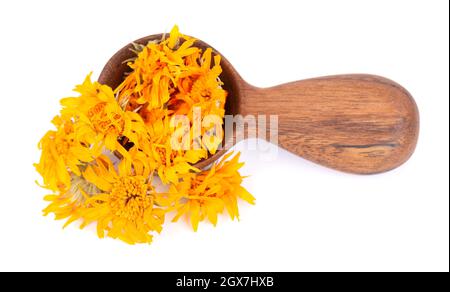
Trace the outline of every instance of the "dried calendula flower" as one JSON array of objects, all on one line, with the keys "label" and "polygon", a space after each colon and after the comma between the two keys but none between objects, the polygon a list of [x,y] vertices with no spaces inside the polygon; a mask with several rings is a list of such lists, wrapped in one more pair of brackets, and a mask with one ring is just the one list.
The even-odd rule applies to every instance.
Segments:
[{"label": "dried calendula flower", "polygon": [[71,185],[69,189],[65,191],[62,191],[56,194],[50,194],[45,197],[44,200],[50,202],[48,206],[43,210],[45,217],[52,212],[55,216],[55,220],[67,219],[64,227],[81,218],[81,212],[83,209],[85,202],[91,197],[87,194],[94,194],[99,192],[98,188],[94,185],[85,180],[82,176],[71,174]]},{"label": "dried calendula flower", "polygon": [[127,65],[133,70],[116,89],[119,94],[119,101],[125,100],[129,100],[131,104],[145,104],[147,109],[152,109],[161,108],[165,103],[169,101],[171,94],[181,83],[179,79],[182,73],[191,70],[185,63],[189,56],[198,55],[200,49],[192,46],[195,41],[194,39],[189,39],[176,49],[175,47],[179,42],[180,35],[176,26],[170,33],[170,37],[159,42],[150,42],[148,45],[139,47],[139,51],[136,59]]},{"label": "dried calendula flower", "polygon": [[86,163],[92,161],[94,156],[98,154],[96,150],[88,147],[79,140],[73,121],[67,117],[56,116],[52,122],[56,127],[56,130],[51,130],[46,133],[39,143],[39,147],[42,151],[39,163],[33,164],[43,179],[43,187],[55,191],[65,191],[69,189],[71,185],[71,173],[81,176],[80,167]]},{"label": "dried calendula flower", "polygon": [[76,86],[75,91],[81,94],[77,97],[62,98],[61,103],[63,107],[62,114],[73,117],[74,123],[76,128],[77,134],[83,142],[96,148],[104,145],[106,149],[113,151],[117,151],[122,155],[126,157],[128,155],[125,149],[118,141],[119,138],[125,137],[136,145],[145,138],[147,131],[140,116],[132,111],[123,111],[115,98],[112,90],[109,86],[103,85],[97,82],[92,82],[89,74],[81,85]]},{"label": "dried calendula flower", "polygon": [[[136,44],[137,57],[127,63],[132,70],[115,90],[119,102],[129,111],[135,111],[142,117],[145,123],[152,131],[152,141],[164,139],[156,143],[163,144],[174,131],[158,131],[153,129],[169,124],[167,120],[175,116],[180,115],[186,116],[191,126],[194,121],[194,110],[200,111],[202,117],[218,117],[214,120],[208,119],[212,122],[201,128],[200,135],[207,136],[216,136],[207,143],[201,143],[201,147],[213,155],[223,140],[223,131],[215,130],[218,126],[222,129],[227,92],[222,88],[223,84],[219,77],[222,71],[220,64],[220,55],[213,56],[213,50],[209,48],[204,51],[195,46],[196,39],[180,34],[176,25],[172,30],[169,37],[158,42],[152,41],[145,46]],[[191,144],[198,137],[191,134]]]},{"label": "dried calendula flower", "polygon": [[[127,63],[131,71],[116,89],[91,80],[91,73],[86,77],[83,83],[74,87],[79,96],[61,99],[62,109],[60,115],[52,119],[56,129],[47,132],[40,142],[39,147],[42,151],[40,161],[34,165],[43,179],[42,186],[53,192],[44,198],[50,204],[43,210],[45,215],[54,214],[56,219],[66,219],[65,226],[79,220],[82,228],[90,224],[96,224],[98,236],[119,239],[130,244],[152,242],[152,234],[161,232],[165,217],[168,212],[175,212],[174,222],[182,216],[188,217],[195,231],[199,222],[207,219],[215,225],[218,214],[227,210],[232,219],[239,218],[238,205],[239,198],[253,205],[254,197],[241,185],[243,177],[238,172],[243,165],[238,154],[231,158],[231,152],[208,170],[201,170],[193,165],[217,151],[222,144],[225,109],[227,93],[222,87],[220,58],[211,48],[203,49],[195,46],[196,39],[180,34],[176,25],[168,37],[143,45],[135,44],[134,49],[136,56]],[[155,175],[169,192],[156,192],[154,184]]]},{"label": "dried calendula flower", "polygon": [[104,156],[102,156],[97,159],[95,164],[91,165],[83,172],[83,176],[101,191],[95,194],[87,194],[90,198],[85,201],[83,207],[80,212],[80,218],[84,220],[83,227],[92,222],[97,222],[98,237],[102,238],[106,235],[113,238],[117,238],[131,244],[138,243],[148,243],[152,241],[151,231],[161,232],[164,220],[165,210],[155,205],[155,201],[157,194],[153,188],[151,183],[150,174],[147,169],[143,168],[138,172],[134,169],[130,168],[125,164],[121,164],[118,171],[116,171],[110,159]]},{"label": "dried calendula flower", "polygon": [[217,215],[226,209],[232,219],[236,218],[239,219],[238,202],[238,198],[242,199],[250,204],[254,204],[255,198],[241,185],[243,177],[239,174],[238,170],[244,165],[239,159],[240,153],[236,154],[232,159],[227,160],[232,154],[231,152],[223,157],[219,163],[212,166],[210,170],[205,171],[198,173],[192,173],[184,175],[179,183],[171,185],[172,197],[165,202],[171,205],[174,200],[172,208],[176,209],[177,214],[172,221],[177,221],[181,216],[185,215],[189,218],[194,230],[197,230],[199,222],[208,219],[212,224],[216,225],[217,221]]}]

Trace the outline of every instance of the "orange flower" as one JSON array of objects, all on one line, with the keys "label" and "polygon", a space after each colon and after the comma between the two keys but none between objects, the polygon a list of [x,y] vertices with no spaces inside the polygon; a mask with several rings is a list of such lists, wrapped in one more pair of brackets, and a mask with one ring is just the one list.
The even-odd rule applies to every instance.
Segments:
[{"label": "orange flower", "polygon": [[[222,83],[219,78],[222,71],[220,64],[221,59],[219,55],[212,56],[213,52],[210,47],[203,52],[200,48],[195,47],[195,39],[179,34],[176,25],[170,33],[170,37],[159,42],[152,41],[146,45],[135,45],[138,51],[137,58],[127,64],[133,70],[115,90],[120,103],[126,104],[126,110],[138,112],[147,126],[153,141],[164,139],[173,134],[173,130],[168,132],[154,131],[167,123],[169,119],[176,115],[182,115],[187,116],[192,126],[194,109],[200,110],[203,117],[215,116],[220,122],[205,126],[200,134],[209,137],[214,136],[213,142],[207,143],[200,143],[203,148],[213,155],[223,140],[223,131],[217,131],[214,127],[222,127],[227,93],[222,87]],[[191,136],[191,145],[197,137]],[[214,64],[212,67],[212,59],[214,59]]]},{"label": "orange flower", "polygon": [[146,139],[147,130],[140,116],[132,111],[123,111],[115,99],[112,89],[106,85],[102,85],[97,82],[92,82],[89,74],[81,85],[76,86],[75,90],[81,96],[65,98],[60,101],[63,106],[62,114],[73,117],[77,135],[85,144],[90,145],[95,148],[104,146],[111,151],[119,151],[125,158],[129,155],[118,140],[125,137],[134,144],[139,145],[140,142]]},{"label": "orange flower", "polygon": [[[216,226],[218,214],[227,210],[232,219],[239,218],[237,202],[239,198],[253,204],[255,198],[241,185],[243,177],[238,173],[243,164],[239,162],[239,153],[230,159],[231,153],[208,170],[202,171],[193,165],[216,152],[223,139],[223,123],[227,93],[222,87],[220,57],[210,48],[203,50],[195,46],[196,39],[180,34],[176,25],[168,37],[143,45],[135,44],[136,58],[127,63],[131,71],[117,88],[113,89],[97,82],[91,82],[91,73],[74,89],[80,96],[61,99],[61,115],[53,119],[56,130],[48,131],[39,144],[42,154],[36,168],[43,178],[43,186],[54,192],[44,198],[50,204],[43,210],[45,215],[53,213],[56,219],[67,219],[65,226],[79,219],[82,228],[96,222],[98,236],[116,238],[131,244],[140,243],[150,243],[155,232],[161,232],[166,212],[176,210],[175,222],[182,216],[188,216],[195,231],[199,222],[207,219]],[[151,181],[156,174],[168,188],[169,193],[157,193]],[[115,163],[109,158],[116,154]]]},{"label": "orange flower", "polygon": [[217,215],[226,209],[232,219],[239,218],[239,213],[237,203],[239,197],[248,203],[253,204],[255,199],[241,184],[243,178],[238,171],[244,163],[238,163],[240,152],[227,162],[227,159],[233,154],[229,152],[218,164],[213,165],[211,169],[197,174],[193,173],[184,175],[181,182],[172,185],[171,190],[172,197],[165,201],[165,204],[171,205],[177,211],[177,215],[173,219],[174,222],[184,215],[190,218],[193,229],[197,230],[199,222],[208,219],[212,224],[216,225],[217,221]]},{"label": "orange flower", "polygon": [[39,143],[39,147],[42,151],[39,163],[34,164],[35,168],[39,172],[43,179],[43,187],[55,191],[66,191],[71,185],[71,173],[77,175],[81,175],[80,168],[84,163],[92,161],[95,156],[99,154],[97,149],[87,147],[77,138],[77,134],[74,123],[66,117],[56,116],[52,122],[57,128],[57,130],[48,131]]},{"label": "orange flower", "polygon": [[83,227],[93,222],[97,222],[97,229],[98,235],[101,239],[106,235],[113,238],[117,238],[130,244],[139,243],[150,243],[152,239],[151,231],[161,232],[164,219],[165,211],[157,206],[155,204],[157,194],[153,188],[150,179],[149,169],[145,168],[140,168],[138,172],[136,168],[131,168],[126,164],[120,164],[118,173],[109,158],[102,156],[97,159],[96,164],[89,166],[83,174],[84,178],[97,187],[102,193],[90,194],[90,198],[85,201],[84,206],[81,210],[79,217],[84,220]]},{"label": "orange flower", "polygon": [[169,101],[171,95],[177,87],[178,82],[178,78],[182,72],[189,70],[185,63],[184,58],[190,55],[198,53],[199,49],[192,46],[195,41],[194,39],[188,39],[176,49],[180,37],[187,38],[184,36],[180,35],[176,26],[172,30],[169,38],[158,42],[151,42],[146,46],[142,47],[137,57],[133,62],[129,62],[128,66],[133,70],[116,89],[119,94],[119,102],[130,100],[129,101],[138,105],[145,104],[148,109],[155,109],[160,108]]},{"label": "orange flower", "polygon": [[44,200],[50,202],[48,206],[43,211],[45,217],[52,212],[55,216],[55,220],[60,220],[68,218],[64,226],[65,227],[76,220],[80,219],[85,202],[91,197],[87,194],[94,194],[100,191],[92,184],[86,181],[83,177],[71,174],[71,184],[69,189],[65,191],[62,191],[58,194],[52,194],[45,196]]}]

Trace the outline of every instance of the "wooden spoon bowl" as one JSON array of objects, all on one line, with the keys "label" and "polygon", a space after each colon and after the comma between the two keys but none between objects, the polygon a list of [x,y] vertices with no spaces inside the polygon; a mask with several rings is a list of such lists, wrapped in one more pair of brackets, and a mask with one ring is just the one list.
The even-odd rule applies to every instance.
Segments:
[{"label": "wooden spoon bowl", "polygon": [[[257,88],[245,82],[231,64],[222,56],[221,64],[223,71],[220,77],[228,94],[226,106],[226,114],[233,115],[278,115],[278,144],[283,148],[304,158],[328,167],[347,172],[362,174],[372,174],[390,170],[404,163],[413,153],[417,142],[419,129],[419,115],[417,107],[411,95],[400,85],[388,79],[374,75],[360,74],[329,76],[292,82],[268,88]],[[99,77],[99,82],[115,88],[123,81],[124,74],[131,70],[124,61],[136,55],[130,50],[134,46],[130,43],[118,51],[106,64]],[[200,169],[219,159],[234,142],[234,136],[233,140],[225,141],[223,149],[194,165]],[[134,43],[146,45],[149,41],[162,39],[163,34],[157,34],[138,39]],[[200,48],[205,49],[211,46],[199,40],[194,44]],[[216,49],[213,53],[220,54]]]}]

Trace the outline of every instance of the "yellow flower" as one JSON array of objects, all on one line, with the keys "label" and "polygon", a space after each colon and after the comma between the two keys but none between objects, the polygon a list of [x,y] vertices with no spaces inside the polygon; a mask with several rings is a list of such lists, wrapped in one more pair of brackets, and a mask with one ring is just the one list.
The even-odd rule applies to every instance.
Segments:
[{"label": "yellow flower", "polygon": [[82,209],[86,200],[90,198],[88,194],[94,194],[100,191],[95,186],[88,182],[82,177],[72,174],[71,175],[71,183],[70,187],[67,191],[61,192],[58,194],[51,194],[44,197],[44,200],[50,202],[48,206],[43,211],[45,216],[53,212],[55,216],[55,220],[68,219],[63,227],[80,218]]},{"label": "yellow flower", "polygon": [[47,188],[53,191],[66,191],[71,185],[71,172],[77,175],[81,175],[80,168],[85,162],[93,161],[93,156],[98,154],[94,149],[88,148],[77,139],[77,134],[75,130],[73,122],[69,119],[57,116],[51,122],[57,127],[56,131],[48,131],[40,141],[38,146],[42,151],[39,163],[33,164],[43,179],[43,187]]},{"label": "yellow flower", "polygon": [[242,178],[238,171],[245,164],[238,162],[240,154],[235,155],[231,160],[226,161],[233,153],[229,153],[217,164],[212,166],[210,170],[199,173],[192,173],[184,175],[179,183],[173,184],[171,187],[172,198],[166,199],[165,204],[169,206],[171,201],[175,201],[173,207],[177,212],[177,214],[172,221],[177,221],[181,216],[185,215],[189,218],[193,228],[196,232],[199,222],[207,218],[212,224],[216,225],[217,221],[217,215],[226,209],[232,219],[239,218],[237,199],[240,198],[253,205],[255,199],[246,189],[241,186]]},{"label": "yellow flower", "polygon": [[[221,59],[219,55],[212,56],[213,52],[211,48],[206,49],[203,53],[201,49],[194,46],[196,40],[180,34],[176,25],[170,33],[170,37],[159,42],[153,41],[144,46],[136,45],[138,52],[136,59],[127,65],[133,70],[127,75],[122,83],[115,89],[119,102],[126,104],[126,109],[130,111],[136,111],[143,119],[148,128],[153,141],[161,138],[165,139],[174,132],[159,134],[156,129],[161,128],[173,115],[185,115],[193,123],[194,108],[198,108],[201,112],[202,117],[211,116],[216,116],[218,121],[214,123],[206,123],[200,134],[207,138],[199,145],[214,155],[223,138],[223,131],[218,131],[217,127],[222,128],[227,93],[222,87],[223,83],[219,79],[222,69],[220,65]],[[191,136],[191,145],[197,137]],[[215,59],[212,67],[212,59]]]},{"label": "yellow flower", "polygon": [[61,112],[66,115],[74,117],[77,136],[83,141],[95,148],[100,147],[103,145],[110,151],[118,151],[123,157],[129,156],[123,146],[119,143],[119,139],[126,139],[136,145],[146,138],[147,130],[140,116],[132,111],[125,111],[120,107],[115,98],[112,89],[106,85],[102,85],[97,82],[92,82],[89,74],[81,85],[76,86],[75,91],[81,94],[80,96],[67,98],[60,100],[63,107]]},{"label": "yellow flower", "polygon": [[[203,137],[200,144],[203,149],[207,149],[211,154],[215,154],[223,139],[223,119],[225,112],[224,108],[226,100],[227,92],[221,87],[222,83],[218,77],[222,71],[220,64],[220,56],[216,55],[214,58],[215,65],[211,68],[211,57],[212,51],[209,47],[204,53],[201,60],[201,66],[199,71],[193,71],[191,75],[184,78],[182,84],[187,80],[189,85],[184,86],[183,92],[178,93],[168,102],[168,109],[173,111],[176,115],[186,115],[190,121],[194,121],[194,109],[201,113],[202,121],[201,133],[197,133]],[[193,141],[197,138],[193,136]]]},{"label": "yellow flower", "polygon": [[[98,236],[116,238],[131,244],[151,242],[153,232],[161,232],[166,212],[177,211],[173,221],[177,221],[182,215],[190,218],[193,229],[197,230],[199,222],[207,219],[216,226],[218,214],[227,210],[232,219],[239,218],[237,202],[239,198],[253,204],[255,199],[241,184],[243,177],[238,173],[243,164],[239,162],[239,153],[230,159],[231,153],[208,170],[202,171],[193,165],[216,152],[223,139],[223,123],[227,93],[220,78],[222,71],[221,58],[210,48],[203,50],[195,46],[196,39],[181,34],[176,25],[168,36],[145,45],[135,44],[136,57],[127,64],[131,71],[116,89],[91,81],[91,73],[86,77],[83,83],[74,87],[79,96],[61,99],[62,113],[52,121],[57,130],[48,131],[39,144],[42,154],[39,163],[34,165],[43,178],[43,186],[54,192],[44,198],[49,204],[43,211],[45,215],[53,213],[56,219],[66,219],[65,226],[79,219],[82,228],[96,222]],[[169,189],[168,193],[156,193],[151,181],[156,174]],[[118,158],[114,164],[108,156],[113,154]]]},{"label": "yellow flower", "polygon": [[207,114],[215,114],[223,117],[224,113],[224,107],[227,93],[221,86],[224,84],[220,81],[219,77],[222,71],[220,64],[221,57],[218,55],[214,56],[214,66],[211,68],[212,49],[209,48],[205,50],[201,59],[201,65],[198,70],[192,72],[185,78],[190,81],[188,86],[184,86],[182,90],[184,94],[177,95],[177,98],[183,100],[191,106],[201,107],[203,112]]},{"label": "yellow flower", "polygon": [[181,150],[173,150],[170,143],[170,139],[164,144],[152,144],[151,163],[153,163],[154,167],[157,171],[159,177],[164,184],[178,182],[180,176],[188,173],[192,171],[195,172],[201,171],[199,169],[190,165],[206,157],[206,153],[201,150],[189,150],[185,151]]},{"label": "yellow flower", "polygon": [[205,149],[194,149],[191,144],[188,145],[188,149],[184,149],[179,145],[173,145],[171,140],[173,132],[169,124],[169,118],[165,115],[163,118],[157,119],[151,124],[148,127],[150,141],[147,143],[142,143],[142,147],[139,147],[144,151],[140,151],[134,147],[129,150],[130,158],[131,162],[136,159],[136,154],[139,154],[140,159],[142,162],[144,154],[147,158],[147,161],[151,169],[156,171],[162,182],[165,184],[172,182],[178,182],[179,176],[188,173],[192,171],[196,172],[201,171],[191,165],[194,164],[202,159],[207,157],[207,153]]},{"label": "yellow flower", "polygon": [[119,95],[119,102],[128,102],[139,105],[146,104],[146,108],[153,109],[160,108],[170,99],[170,95],[176,86],[178,77],[182,72],[188,70],[184,63],[183,57],[194,54],[200,49],[192,46],[195,41],[194,39],[188,39],[176,49],[180,37],[188,38],[179,34],[177,26],[172,29],[169,38],[158,42],[151,42],[146,46],[142,47],[136,59],[127,65],[133,70],[115,90]]},{"label": "yellow flower", "polygon": [[118,238],[130,244],[141,243],[150,243],[152,239],[152,235],[148,232],[155,231],[160,232],[164,221],[165,211],[155,205],[157,194],[153,188],[149,179],[149,170],[145,168],[137,172],[135,168],[130,168],[125,164],[120,164],[117,173],[109,158],[102,156],[97,159],[96,164],[88,167],[83,174],[86,180],[95,185],[102,193],[93,195],[85,202],[85,206],[81,211],[80,217],[84,220],[83,227],[92,222],[96,221],[98,235],[101,239],[106,235],[112,238]]}]

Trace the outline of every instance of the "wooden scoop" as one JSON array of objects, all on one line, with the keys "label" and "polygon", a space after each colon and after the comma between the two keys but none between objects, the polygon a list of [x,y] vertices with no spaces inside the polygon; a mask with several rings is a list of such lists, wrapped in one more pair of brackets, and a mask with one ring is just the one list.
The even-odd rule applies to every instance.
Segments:
[{"label": "wooden scoop", "polygon": [[[237,115],[278,115],[278,145],[287,150],[309,160],[328,167],[347,172],[362,174],[372,174],[390,170],[402,164],[412,155],[417,142],[419,127],[419,115],[417,107],[411,95],[400,85],[383,77],[361,74],[330,76],[292,82],[268,88],[257,88],[245,82],[229,62],[222,56],[221,64],[223,71],[220,77],[228,94],[226,106],[226,114]],[[117,52],[108,62],[99,76],[99,82],[115,88],[123,81],[124,73],[130,70],[124,61],[136,55],[131,50],[133,44],[129,44]],[[219,159],[230,146],[234,145],[234,141],[224,141],[225,147],[214,155],[199,162],[195,166],[202,168]],[[145,44],[152,40],[162,39],[162,33],[145,37],[135,41],[134,43]],[[211,46],[199,40],[194,45],[203,49]]]}]

